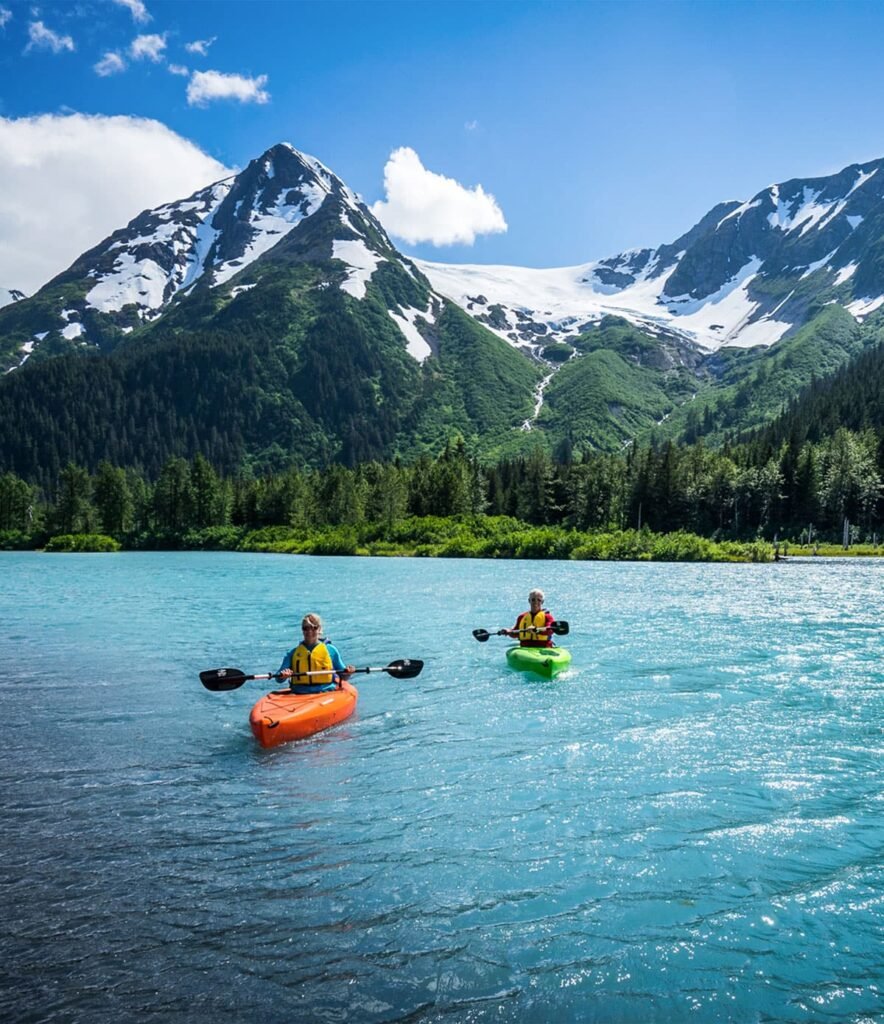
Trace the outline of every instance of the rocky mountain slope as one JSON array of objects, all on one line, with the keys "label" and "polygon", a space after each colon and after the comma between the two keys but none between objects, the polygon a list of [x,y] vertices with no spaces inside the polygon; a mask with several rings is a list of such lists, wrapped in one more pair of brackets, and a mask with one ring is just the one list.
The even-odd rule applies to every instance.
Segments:
[{"label": "rocky mountain slope", "polygon": [[842,305],[859,321],[884,304],[884,160],[851,166],[830,177],[794,180],[765,189],[748,201],[721,203],[676,242],[653,249],[639,249],[575,267],[546,270],[496,266],[461,266],[424,262],[417,263],[437,291],[456,300],[466,311],[514,345],[538,354],[551,342],[569,342],[607,315],[617,315],[653,336],[675,335],[707,352],[726,346],[770,345],[800,328],[810,317],[811,307],[827,300]]},{"label": "rocky mountain slope", "polygon": [[0,307],[10,304],[26,297],[24,293],[17,289],[7,289],[0,286]]}]

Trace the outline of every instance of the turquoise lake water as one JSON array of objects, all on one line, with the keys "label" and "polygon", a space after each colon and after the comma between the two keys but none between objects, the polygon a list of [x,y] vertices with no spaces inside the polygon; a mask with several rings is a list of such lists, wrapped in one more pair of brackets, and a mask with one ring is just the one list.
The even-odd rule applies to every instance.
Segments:
[{"label": "turquoise lake water", "polygon": [[[335,558],[191,553],[84,555],[0,554],[0,1019],[11,1022],[486,1022],[867,1022],[884,1020],[884,563],[855,560],[724,566]],[[247,712],[268,685],[254,681],[231,693],[209,693],[199,684],[199,670],[232,665],[252,673],[274,671],[307,610],[319,611],[346,660],[364,667],[408,656],[427,662],[419,679],[357,676],[360,698],[354,718],[309,740],[263,752],[249,733]],[[478,645],[470,630],[511,625],[532,586],[545,587],[549,609],[571,624],[572,670],[550,682],[507,670],[502,638]]]}]

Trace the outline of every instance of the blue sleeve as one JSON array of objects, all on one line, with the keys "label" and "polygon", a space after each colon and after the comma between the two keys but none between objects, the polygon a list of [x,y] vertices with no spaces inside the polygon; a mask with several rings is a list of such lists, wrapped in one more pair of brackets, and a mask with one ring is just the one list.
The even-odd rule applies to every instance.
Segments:
[{"label": "blue sleeve", "polygon": [[295,648],[291,648],[284,657],[281,664],[277,670],[277,674],[281,673],[285,669],[291,667],[291,659],[294,652]]},{"label": "blue sleeve", "polygon": [[342,672],[346,670],[346,665],[343,661],[340,654],[334,644],[326,643],[327,649],[331,657],[334,669],[338,672]]}]

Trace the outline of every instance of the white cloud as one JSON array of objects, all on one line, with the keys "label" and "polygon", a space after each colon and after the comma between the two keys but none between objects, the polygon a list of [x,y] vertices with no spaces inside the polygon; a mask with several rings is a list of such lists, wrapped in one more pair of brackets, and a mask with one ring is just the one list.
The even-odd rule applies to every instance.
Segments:
[{"label": "white cloud", "polygon": [[188,196],[196,190],[231,174],[230,170],[157,121],[120,116],[109,117],[76,114],[64,116],[48,115],[18,119],[0,119],[0,286],[19,288],[30,294],[71,264],[75,258],[127,223],[142,210]]},{"label": "white cloud", "polygon": [[104,54],[103,58],[94,65],[93,69],[99,76],[104,77],[110,76],[125,71],[127,66],[125,62],[117,52],[109,51]]},{"label": "white cloud", "polygon": [[214,100],[233,99],[243,103],[252,102],[262,104],[269,102],[270,96],[264,89],[268,79],[266,75],[250,78],[236,74],[226,74],[213,70],[204,72],[198,71],[193,74],[187,90],[187,100],[190,105],[203,106]]},{"label": "white cloud", "polygon": [[35,49],[48,49],[57,54],[65,50],[72,52],[76,49],[71,36],[62,36],[47,28],[42,21],[29,22],[29,43],[25,49],[25,53]]},{"label": "white cloud", "polygon": [[172,74],[179,76],[188,77],[190,74],[190,70],[185,66],[173,63],[167,64],[167,70]]},{"label": "white cloud", "polygon": [[211,45],[216,41],[217,37],[203,40],[195,40],[189,43],[185,44],[185,48],[188,52],[198,54],[202,56],[206,56]]},{"label": "white cloud", "polygon": [[466,131],[473,132],[479,130],[479,123],[476,119],[465,122],[464,126]]},{"label": "white cloud", "polygon": [[131,13],[134,21],[139,24],[145,24],[151,20],[151,16],[148,12],[144,3],[140,0],[114,0],[115,3],[128,9]]},{"label": "white cloud", "polygon": [[506,232],[507,225],[502,212],[493,195],[485,192],[480,184],[470,190],[454,180],[426,169],[415,151],[409,147],[401,147],[392,153],[385,167],[384,176],[386,200],[375,203],[371,210],[388,232],[412,244],[427,242],[437,246],[459,243],[472,245],[478,235]]},{"label": "white cloud", "polygon": [[4,7],[0,6],[0,28],[2,28],[11,20],[12,16],[12,11]]},{"label": "white cloud", "polygon": [[166,44],[166,35],[150,34],[148,35],[140,35],[133,40],[129,51],[132,58],[138,60],[145,58],[157,63],[162,59]]}]

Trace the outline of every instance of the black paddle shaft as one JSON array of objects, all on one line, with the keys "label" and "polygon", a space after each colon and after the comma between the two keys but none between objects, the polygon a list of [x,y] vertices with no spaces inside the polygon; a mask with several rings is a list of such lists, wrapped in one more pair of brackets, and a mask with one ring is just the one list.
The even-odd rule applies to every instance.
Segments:
[{"label": "black paddle shaft", "polygon": [[[562,620],[553,623],[551,627],[536,628],[532,627],[525,632],[551,632],[557,635],[567,635],[569,632],[569,622]],[[477,641],[484,643],[493,635],[507,635],[516,631],[505,629],[500,629],[492,633],[484,629],[475,629],[471,633]]]},{"label": "black paddle shaft", "polygon": [[[214,692],[222,692],[234,690],[251,680],[282,679],[282,675],[269,673],[248,675],[236,668],[220,668],[200,672],[200,681],[205,688]],[[400,679],[414,678],[422,671],[424,662],[416,659],[399,659],[384,667],[369,667],[353,669],[355,673],[383,672]],[[320,671],[304,673],[304,675],[318,675],[327,673]]]}]

